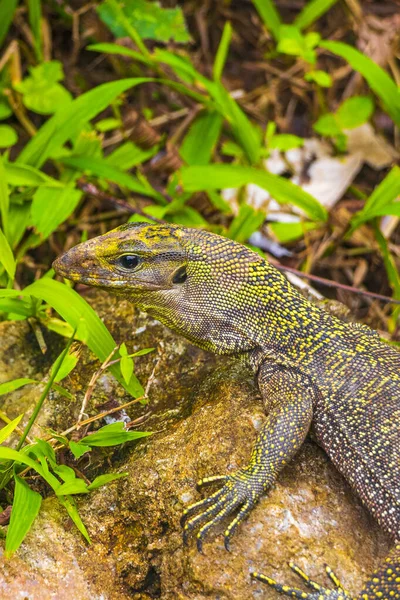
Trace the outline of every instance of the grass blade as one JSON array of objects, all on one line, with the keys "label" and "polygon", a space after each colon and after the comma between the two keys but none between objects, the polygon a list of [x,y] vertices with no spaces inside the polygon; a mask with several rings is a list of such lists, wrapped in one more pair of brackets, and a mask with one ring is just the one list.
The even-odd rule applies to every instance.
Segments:
[{"label": "grass blade", "polygon": [[40,0],[28,0],[29,20],[30,25],[32,32],[34,40],[34,44],[36,56],[39,62],[43,60],[42,47],[41,24],[42,13],[41,12],[41,4]]},{"label": "grass blade", "polygon": [[[117,345],[115,341],[104,324],[91,307],[79,294],[72,289],[61,283],[47,278],[42,278],[24,289],[22,292],[17,292],[18,295],[32,295],[45,301],[51,306],[74,328],[79,328],[80,323],[84,320],[87,330],[87,338],[85,342],[95,355],[103,362],[110,354]],[[144,392],[142,387],[136,378],[133,377],[128,387],[123,380],[118,363],[109,368],[118,381],[135,397],[141,396]],[[4,291],[0,291],[1,296]]]},{"label": "grass blade", "polygon": [[279,203],[290,204],[299,207],[312,219],[316,221],[325,221],[327,217],[327,211],[315,198],[288,180],[259,169],[237,165],[214,164],[207,166],[194,166],[181,169],[180,174],[180,180],[184,190],[190,192],[237,187],[253,183],[268,191]]},{"label": "grass blade", "polygon": [[11,281],[15,280],[14,279],[16,268],[16,263],[13,254],[12,250],[2,230],[0,228],[0,262],[6,271]]},{"label": "grass blade", "polygon": [[350,64],[352,68],[360,73],[366,80],[370,87],[381,100],[385,109],[391,117],[398,127],[400,124],[400,90],[391,78],[379,65],[356,49],[344,43],[335,41],[323,41],[318,45],[343,58]]},{"label": "grass blade", "polygon": [[149,184],[145,185],[135,177],[122,171],[114,166],[104,159],[95,157],[77,156],[74,156],[62,159],[63,164],[76,169],[88,171],[97,176],[113,182],[122,187],[124,187],[131,191],[151,197],[155,199],[164,201],[163,197],[154,190]]},{"label": "grass blade", "polygon": [[18,0],[0,0],[0,13],[1,17],[0,22],[0,46],[1,46],[7,34],[9,28],[12,22],[15,11],[18,4]]},{"label": "grass blade", "polygon": [[[204,165],[208,164],[211,158],[213,150],[219,138],[221,130],[223,118],[218,112],[201,112],[193,123],[184,139],[180,149],[180,154],[188,165]],[[202,142],[199,144],[199,139]]]},{"label": "grass blade", "polygon": [[100,85],[88,92],[84,93],[58,112],[46,122],[24,148],[16,161],[38,167],[45,163],[47,159],[69,139],[77,134],[84,128],[85,124],[106,108],[122,93],[142,83],[155,81],[151,78],[129,78]]},{"label": "grass blade", "polygon": [[8,527],[5,545],[5,553],[6,557],[10,557],[19,547],[30,529],[40,509],[42,499],[40,494],[31,489],[23,479],[15,475],[14,477],[15,485],[14,498],[9,526]]},{"label": "grass blade", "polygon": [[363,209],[353,217],[351,224],[352,226],[352,231],[362,223],[373,218],[387,214],[395,214],[399,215],[400,203],[396,201],[400,195],[400,167],[394,166],[385,178],[374,190],[366,202]]},{"label": "grass blade", "polygon": [[23,416],[23,414],[21,414],[13,420],[0,430],[0,444],[1,444],[8,438],[18,425],[21,420]]},{"label": "grass blade", "polygon": [[215,81],[220,81],[228,53],[232,35],[232,28],[231,24],[228,20],[225,24],[221,39],[219,44],[214,63],[213,68],[213,77]]},{"label": "grass blade", "polygon": [[294,25],[300,29],[305,29],[326,12],[338,1],[336,0],[312,0],[306,3],[306,4],[294,21]]},{"label": "grass blade", "polygon": [[44,187],[40,187],[34,195],[31,208],[32,224],[45,240],[62,223],[70,216],[77,206],[83,195],[81,191],[74,188],[73,183],[61,189],[57,189]]},{"label": "grass blade", "polygon": [[278,42],[280,34],[281,21],[280,16],[272,0],[253,0],[253,4],[254,4],[260,16],[263,21],[265,26],[271,33],[277,42]]},{"label": "grass blade", "polygon": [[9,224],[8,225],[9,207],[9,196],[8,187],[7,176],[3,160],[0,154],[0,212],[2,227],[7,238],[8,238]]}]

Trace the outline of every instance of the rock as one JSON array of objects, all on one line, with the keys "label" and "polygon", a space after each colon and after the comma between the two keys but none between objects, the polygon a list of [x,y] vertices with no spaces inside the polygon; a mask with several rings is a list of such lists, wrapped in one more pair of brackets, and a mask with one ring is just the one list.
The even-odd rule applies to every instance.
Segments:
[{"label": "rock", "polygon": [[[0,598],[27,598],[37,600],[72,598],[81,600],[148,599],[179,600],[278,599],[278,594],[248,577],[251,570],[258,570],[283,582],[302,586],[286,565],[291,559],[320,583],[326,583],[323,564],[328,563],[351,591],[357,591],[388,550],[389,542],[321,450],[310,439],[281,475],[275,488],[260,502],[234,536],[229,553],[224,550],[221,534],[224,528],[211,532],[204,545],[204,555],[198,553],[192,539],[187,548],[183,546],[179,521],[184,507],[202,497],[195,489],[196,481],[205,476],[232,472],[248,460],[252,444],[264,418],[261,402],[251,374],[240,362],[207,354],[191,346],[151,319],[136,315],[131,305],[101,293],[91,292],[88,298],[102,316],[118,341],[130,341],[128,349],[153,346],[158,350],[137,360],[137,374],[144,385],[152,373],[148,406],[134,405],[127,410],[131,420],[150,411],[150,416],[140,429],[154,431],[153,436],[112,451],[94,453],[90,465],[84,456],[78,466],[91,480],[101,472],[120,471],[130,475],[77,500],[79,510],[92,538],[92,546],[86,545],[54,498],[44,500],[40,516],[17,554],[9,560],[0,559]],[[36,367],[33,357],[39,353],[24,322],[0,323],[1,355],[7,379],[46,372],[42,361]],[[97,365],[86,349],[82,354],[79,366],[65,386],[77,398],[72,403],[54,393],[41,417],[41,425],[55,427],[60,431],[72,425],[78,414],[87,384]],[[107,373],[96,386],[89,412],[95,414],[97,404],[116,397],[121,403],[129,400],[120,386]],[[41,386],[31,386],[29,393],[19,390],[8,396],[5,405],[10,419],[27,405],[25,396]],[[11,365],[7,335],[20,350],[18,362]]]}]

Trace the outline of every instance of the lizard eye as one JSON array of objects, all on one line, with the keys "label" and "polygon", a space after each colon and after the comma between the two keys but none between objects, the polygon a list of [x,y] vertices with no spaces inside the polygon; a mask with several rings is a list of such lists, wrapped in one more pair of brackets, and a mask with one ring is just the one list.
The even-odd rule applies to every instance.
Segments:
[{"label": "lizard eye", "polygon": [[178,269],[177,270],[174,274],[172,281],[175,284],[181,284],[185,282],[187,278],[186,266],[183,266]]},{"label": "lizard eye", "polygon": [[117,261],[120,266],[127,270],[133,270],[139,265],[140,261],[139,257],[135,255],[123,255],[119,257]]}]

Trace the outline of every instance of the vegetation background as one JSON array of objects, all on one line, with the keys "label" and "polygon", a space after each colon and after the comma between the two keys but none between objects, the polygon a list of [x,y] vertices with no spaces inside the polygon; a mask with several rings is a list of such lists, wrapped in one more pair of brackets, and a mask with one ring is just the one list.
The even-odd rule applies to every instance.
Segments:
[{"label": "vegetation background", "polygon": [[[347,304],[352,315],[379,330],[388,343],[399,344],[400,178],[399,155],[400,97],[399,43],[400,3],[395,0],[253,0],[165,2],[142,0],[107,0],[88,2],[69,0],[0,0],[0,320],[28,319],[38,341],[38,353],[45,353],[47,330],[59,334],[61,352],[43,383],[24,378],[0,383],[0,395],[26,385],[44,385],[40,401],[22,430],[18,428],[23,415],[12,421],[0,412],[4,427],[0,431],[0,495],[7,554],[17,550],[39,510],[42,496],[54,492],[84,536],[89,537],[75,505],[74,494],[85,493],[122,475],[101,475],[89,483],[67,464],[59,464],[58,451],[68,449],[71,466],[96,446],[114,446],[147,434],[125,429],[122,422],[107,425],[78,440],[69,435],[84,423],[71,424],[70,432],[47,432],[42,439],[29,440],[29,432],[51,388],[68,397],[69,391],[62,385],[80,358],[77,342],[86,344],[102,363],[100,371],[109,367],[135,401],[146,396],[134,372],[134,358],[123,343],[119,347],[89,304],[69,283],[56,280],[50,265],[56,256],[73,245],[129,221],[169,222],[207,229],[247,244],[284,269],[311,281],[320,293]],[[306,293],[319,296],[306,282]],[[96,424],[100,415],[88,420]]]}]

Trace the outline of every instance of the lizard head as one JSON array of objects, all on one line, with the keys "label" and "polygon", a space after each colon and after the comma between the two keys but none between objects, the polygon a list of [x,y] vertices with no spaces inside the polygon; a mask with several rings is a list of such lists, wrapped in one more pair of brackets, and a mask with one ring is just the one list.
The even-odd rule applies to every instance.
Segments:
[{"label": "lizard head", "polygon": [[57,273],[68,279],[88,285],[105,288],[111,291],[134,297],[146,293],[172,289],[185,281],[186,254],[173,227],[152,226],[144,223],[133,223],[118,228],[108,233],[77,245],[57,258],[53,265]]},{"label": "lizard head", "polygon": [[70,280],[102,288],[127,297],[139,307],[201,347],[220,353],[230,353],[245,350],[244,346],[251,345],[248,341],[249,328],[244,319],[242,325],[240,307],[246,308],[246,295],[255,305],[259,301],[254,292],[255,279],[260,282],[260,274],[269,266],[257,254],[237,243],[209,232],[166,224],[131,223],[80,244],[60,256],[53,265],[58,273]]}]

